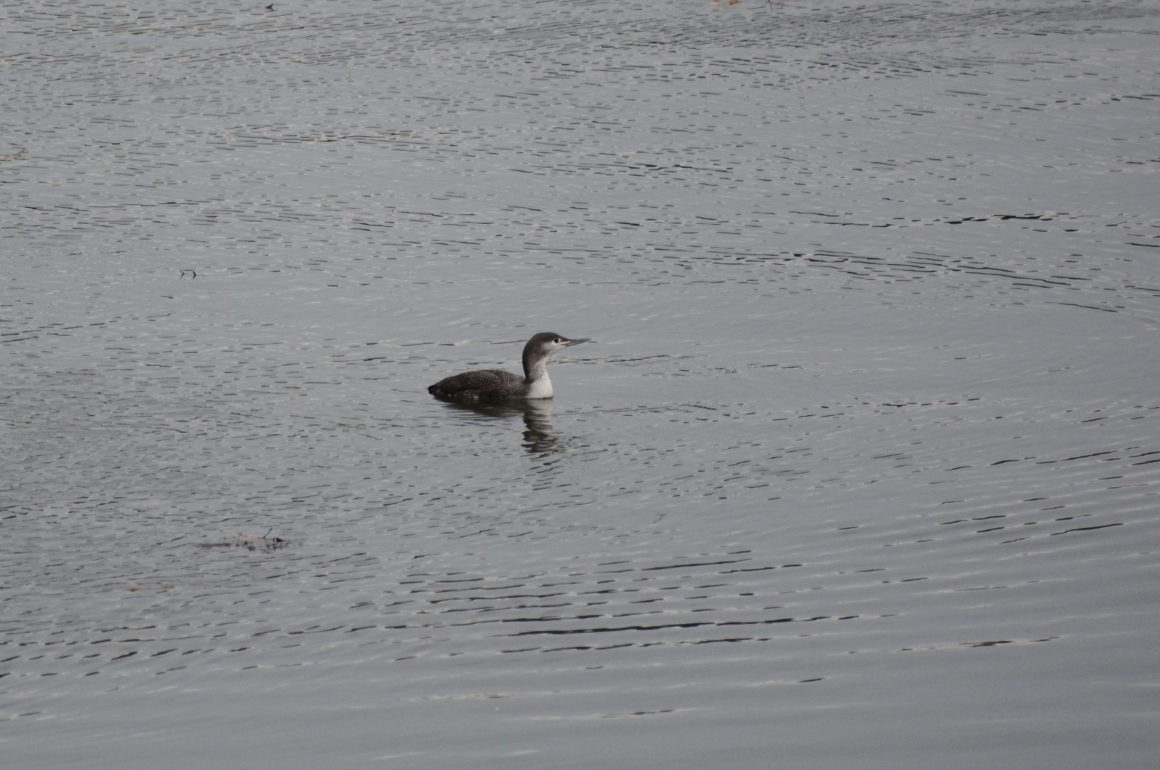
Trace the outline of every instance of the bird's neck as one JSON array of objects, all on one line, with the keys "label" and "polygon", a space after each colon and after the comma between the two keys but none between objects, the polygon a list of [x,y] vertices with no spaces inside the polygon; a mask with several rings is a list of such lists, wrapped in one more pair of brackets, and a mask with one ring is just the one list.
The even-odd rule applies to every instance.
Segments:
[{"label": "bird's neck", "polygon": [[541,376],[535,379],[529,379],[526,397],[530,399],[541,399],[552,398],[554,392],[552,384],[545,367]]},{"label": "bird's neck", "polygon": [[523,363],[523,367],[526,381],[530,384],[542,379],[548,380],[547,361],[546,357],[539,358],[525,357]]}]

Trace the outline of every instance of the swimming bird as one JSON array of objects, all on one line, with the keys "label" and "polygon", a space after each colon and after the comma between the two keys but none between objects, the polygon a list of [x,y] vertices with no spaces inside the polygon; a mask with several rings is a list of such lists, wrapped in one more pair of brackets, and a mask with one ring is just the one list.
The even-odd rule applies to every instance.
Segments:
[{"label": "swimming bird", "polygon": [[589,341],[588,338],[569,339],[553,332],[541,332],[532,336],[523,349],[522,360],[524,375],[520,376],[503,370],[494,369],[471,371],[448,377],[428,387],[428,392],[439,398],[451,400],[474,401],[503,401],[552,398],[554,393],[547,367],[549,356],[557,350]]}]

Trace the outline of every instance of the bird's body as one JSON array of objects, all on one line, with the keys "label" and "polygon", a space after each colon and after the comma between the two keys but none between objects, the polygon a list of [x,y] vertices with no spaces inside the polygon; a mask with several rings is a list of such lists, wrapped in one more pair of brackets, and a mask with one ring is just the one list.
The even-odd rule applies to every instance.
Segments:
[{"label": "bird's body", "polygon": [[450,400],[471,401],[505,401],[553,398],[554,391],[547,369],[548,358],[553,352],[562,348],[588,341],[587,339],[569,339],[551,332],[543,332],[533,336],[525,346],[522,357],[524,376],[497,369],[471,371],[448,377],[428,387],[428,392],[439,398]]},{"label": "bird's body", "polygon": [[445,398],[479,399],[488,394],[497,399],[527,397],[524,393],[526,388],[525,378],[504,370],[492,369],[472,371],[446,378],[428,388],[432,395]]}]

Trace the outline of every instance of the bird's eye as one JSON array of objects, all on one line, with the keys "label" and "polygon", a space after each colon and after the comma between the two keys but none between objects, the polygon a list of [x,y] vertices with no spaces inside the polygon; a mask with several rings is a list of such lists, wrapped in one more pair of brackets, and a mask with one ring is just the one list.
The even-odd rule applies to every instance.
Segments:
[{"label": "bird's eye", "polygon": [[563,341],[562,339],[557,337],[558,338],[555,338],[554,342],[558,344],[562,342]]}]

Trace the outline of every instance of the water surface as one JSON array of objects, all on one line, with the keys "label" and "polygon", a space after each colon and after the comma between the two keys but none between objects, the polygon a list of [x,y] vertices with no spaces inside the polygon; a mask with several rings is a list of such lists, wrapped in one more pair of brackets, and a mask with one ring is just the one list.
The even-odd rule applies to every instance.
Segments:
[{"label": "water surface", "polygon": [[[558,2],[228,4],[207,0],[136,9],[116,4],[11,4],[2,40],[0,325],[0,750],[11,767],[259,767],[882,767],[1152,767],[1157,753],[1155,565],[1160,457],[1160,278],[1156,213],[1160,6],[1153,2],[864,3]],[[515,366],[525,338],[542,329],[599,340],[558,356],[554,403],[479,412],[430,400],[425,385],[467,367]]]}]

